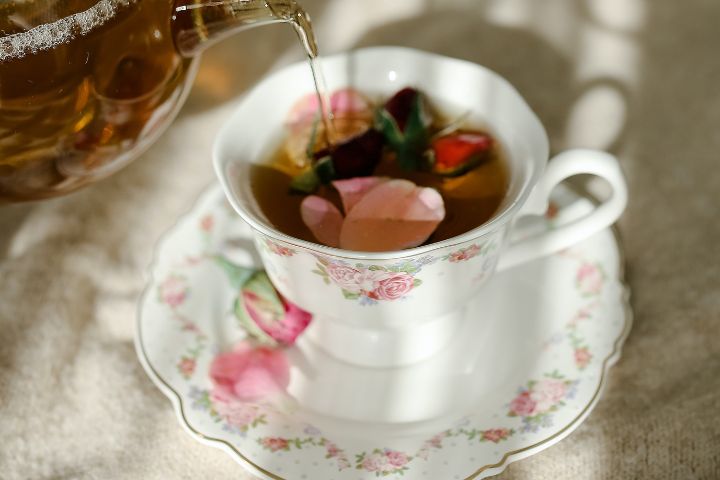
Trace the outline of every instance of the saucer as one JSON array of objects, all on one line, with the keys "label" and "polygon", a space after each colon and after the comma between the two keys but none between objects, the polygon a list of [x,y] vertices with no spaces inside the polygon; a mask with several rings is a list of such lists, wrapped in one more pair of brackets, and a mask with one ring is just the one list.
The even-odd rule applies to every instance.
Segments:
[{"label": "saucer", "polygon": [[[182,426],[198,441],[224,450],[256,476],[269,479],[362,480],[380,477],[412,479],[481,479],[501,472],[508,464],[546,449],[564,438],[582,423],[599,399],[610,366],[616,362],[631,325],[628,292],[622,280],[622,258],[616,236],[609,228],[568,250],[496,275],[464,309],[461,330],[444,350],[422,363],[396,368],[364,368],[338,361],[303,335],[293,347],[272,352],[274,363],[262,375],[282,379],[283,390],[252,401],[229,400],[216,396],[208,373],[213,358],[247,339],[233,313],[237,289],[237,266],[260,267],[249,227],[233,213],[219,187],[214,187],[164,236],[157,249],[149,281],[139,306],[136,346],[139,359],[153,382],[170,398]],[[556,188],[550,215],[522,225],[515,234],[521,236],[559,224],[590,211],[592,202],[563,187]]]}]

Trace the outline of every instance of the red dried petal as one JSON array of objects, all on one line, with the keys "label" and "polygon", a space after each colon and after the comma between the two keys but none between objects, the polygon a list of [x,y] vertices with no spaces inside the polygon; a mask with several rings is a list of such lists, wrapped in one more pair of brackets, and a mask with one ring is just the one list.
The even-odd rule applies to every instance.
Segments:
[{"label": "red dried petal", "polygon": [[463,132],[440,137],[432,142],[432,147],[435,159],[434,172],[444,174],[464,173],[465,169],[469,169],[472,163],[476,163],[483,158],[491,149],[493,142],[492,138],[488,134]]},{"label": "red dried petal", "polygon": [[401,132],[404,132],[415,98],[419,95],[419,91],[413,88],[408,87],[399,91],[385,103],[385,108],[395,120]]},{"label": "red dried petal", "polygon": [[356,177],[371,176],[381,159],[384,143],[383,135],[373,129],[369,129],[362,134],[354,137],[342,143],[335,145],[332,150],[325,149],[316,153],[315,158],[318,159],[328,155],[332,157],[336,180]]}]

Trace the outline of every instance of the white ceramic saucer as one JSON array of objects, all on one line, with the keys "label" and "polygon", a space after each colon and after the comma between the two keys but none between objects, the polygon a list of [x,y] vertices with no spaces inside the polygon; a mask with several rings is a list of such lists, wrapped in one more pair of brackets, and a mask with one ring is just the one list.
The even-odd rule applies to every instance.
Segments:
[{"label": "white ceramic saucer", "polygon": [[[510,462],[525,458],[562,440],[586,418],[598,400],[610,366],[619,358],[621,346],[632,324],[617,240],[610,229],[602,232],[572,249],[497,275],[467,307],[462,331],[448,348],[427,361],[407,367],[390,369],[366,369],[336,361],[302,337],[297,345],[279,353],[287,359],[289,382],[285,392],[250,402],[226,402],[213,397],[208,371],[214,356],[231,348],[245,337],[232,313],[236,292],[228,265],[258,265],[249,229],[226,204],[220,188],[212,188],[160,242],[147,288],[140,302],[136,346],[141,363],[154,383],[171,399],[182,425],[199,441],[224,450],[261,479],[361,480],[379,477],[432,480],[482,478],[499,473]],[[591,202],[559,187],[553,201],[563,208],[560,216],[526,225],[519,233],[545,228],[591,209]],[[266,371],[270,377],[277,374],[277,368]]]}]

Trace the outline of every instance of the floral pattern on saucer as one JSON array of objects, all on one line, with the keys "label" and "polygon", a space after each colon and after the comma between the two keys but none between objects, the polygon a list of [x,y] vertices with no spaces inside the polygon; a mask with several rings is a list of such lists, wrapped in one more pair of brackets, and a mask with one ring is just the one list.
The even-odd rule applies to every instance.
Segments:
[{"label": "floral pattern on saucer", "polygon": [[[457,478],[481,478],[502,471],[507,459],[516,460],[553,443],[569,433],[594,405],[607,368],[617,357],[619,347],[629,326],[629,317],[612,318],[609,300],[623,293],[619,283],[616,244],[609,232],[591,248],[581,246],[554,256],[553,262],[563,269],[566,286],[559,286],[573,308],[559,318],[550,334],[539,342],[538,368],[512,385],[499,385],[484,405],[424,434],[408,434],[403,439],[356,435],[350,438],[341,431],[324,431],[305,419],[302,407],[286,391],[258,395],[251,400],[235,398],[213,388],[208,376],[213,359],[245,338],[232,317],[232,303],[237,291],[218,258],[245,229],[225,206],[221,193],[215,189],[202,198],[197,207],[167,235],[160,246],[150,286],[143,298],[136,342],[140,358],[151,377],[174,402],[180,416],[189,429],[229,451],[263,478],[311,478],[315,480],[355,480],[382,477],[426,480],[448,474],[449,464]],[[423,283],[417,276],[424,266],[436,261],[463,262],[479,259],[494,246],[472,245],[439,257],[427,257],[415,263],[400,263],[387,267],[331,262],[318,256],[317,274],[337,285],[348,299],[367,302],[393,301],[411,293]],[[291,256],[294,252],[270,241],[263,247],[275,255]],[[252,255],[240,248],[235,253],[251,261]],[[210,305],[223,315],[208,314]]]}]

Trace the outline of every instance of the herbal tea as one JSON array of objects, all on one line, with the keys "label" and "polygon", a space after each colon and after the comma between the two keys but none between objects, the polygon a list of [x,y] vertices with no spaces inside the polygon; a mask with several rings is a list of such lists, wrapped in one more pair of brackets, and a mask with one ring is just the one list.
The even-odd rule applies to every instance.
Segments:
[{"label": "herbal tea", "polygon": [[[327,115],[321,115],[320,103],[314,94],[301,98],[289,113],[286,125],[288,134],[274,155],[266,163],[253,165],[251,171],[251,189],[261,211],[273,226],[284,233],[304,240],[347,249],[363,251],[386,251],[412,247],[448,239],[478,227],[494,216],[506,194],[509,182],[508,166],[499,143],[486,131],[470,128],[461,118],[447,123],[434,110],[423,93],[407,87],[387,100],[375,104],[366,96],[352,89],[339,90],[330,95]],[[323,116],[331,119],[333,131],[328,133],[322,121]]]}]

